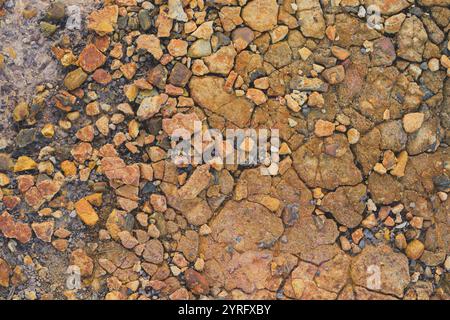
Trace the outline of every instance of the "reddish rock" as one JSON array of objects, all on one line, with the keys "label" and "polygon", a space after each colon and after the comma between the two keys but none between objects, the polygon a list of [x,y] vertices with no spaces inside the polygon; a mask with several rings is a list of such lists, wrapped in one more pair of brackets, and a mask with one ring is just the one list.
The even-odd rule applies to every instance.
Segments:
[{"label": "reddish rock", "polygon": [[93,149],[91,145],[91,144],[83,142],[74,147],[71,151],[71,153],[75,160],[80,163],[83,163],[90,158]]},{"label": "reddish rock", "polygon": [[0,286],[5,287],[5,288],[9,287],[11,270],[10,267],[6,261],[1,258],[0,259]]},{"label": "reddish rock", "polygon": [[319,187],[332,190],[337,188],[338,186],[355,185],[362,181],[362,177],[361,173],[354,163],[354,158],[349,146],[347,139],[344,135],[337,134],[323,140],[319,138],[313,138],[293,153],[293,164],[301,179],[310,187]]},{"label": "reddish rock", "polygon": [[222,116],[236,125],[240,127],[245,127],[250,120],[253,109],[252,103],[244,97],[238,97],[234,94],[227,93],[224,88],[225,79],[217,77],[193,77],[188,84],[191,91],[191,96],[198,105]]},{"label": "reddish rock", "polygon": [[39,209],[41,205],[45,204],[45,200],[42,195],[38,189],[38,188],[33,186],[26,192],[24,196],[26,203],[30,206],[35,209]]},{"label": "reddish rock", "polygon": [[233,247],[237,251],[241,252],[249,250],[256,250],[262,246],[269,247],[273,245],[283,233],[284,229],[281,220],[263,206],[259,204],[246,201],[237,202],[233,201],[229,201],[219,213],[209,224],[212,230],[212,236],[215,241],[226,244]]},{"label": "reddish rock", "polygon": [[80,54],[78,61],[79,65],[87,72],[92,72],[103,65],[106,61],[106,56],[101,53],[93,44],[88,44],[83,50]]},{"label": "reddish rock", "polygon": [[94,265],[93,260],[87,255],[85,251],[81,249],[76,249],[78,250],[73,251],[70,258],[70,263],[75,266],[79,267],[81,276],[89,276],[93,273]]},{"label": "reddish rock", "polygon": [[209,185],[209,181],[212,175],[209,173],[210,165],[203,165],[196,168],[194,172],[185,184],[180,189],[178,193],[181,198],[187,200],[196,198],[200,193],[202,191]]},{"label": "reddish rock", "polygon": [[112,33],[117,22],[118,17],[119,9],[117,5],[109,6],[97,11],[94,11],[88,16],[87,21],[87,28],[90,30],[94,30],[98,34],[102,36],[109,33]]},{"label": "reddish rock", "polygon": [[30,175],[22,175],[17,177],[18,184],[18,188],[21,193],[23,193],[27,191],[34,185],[34,180],[35,182],[34,176]]},{"label": "reddish rock", "polygon": [[105,85],[109,84],[112,80],[112,78],[109,72],[103,69],[96,69],[92,76],[93,80],[100,84]]},{"label": "reddish rock", "polygon": [[11,210],[17,207],[21,202],[21,198],[17,196],[4,196],[2,200],[4,205],[6,208],[7,209]]},{"label": "reddish rock", "polygon": [[169,80],[169,82],[175,86],[182,87],[184,87],[192,76],[192,73],[184,64],[177,62],[174,66],[170,73]]},{"label": "reddish rock", "polygon": [[94,137],[94,126],[92,125],[88,125],[78,130],[75,136],[80,140],[85,142],[89,142],[93,141]]},{"label": "reddish rock", "polygon": [[146,261],[155,264],[161,264],[163,261],[164,253],[164,249],[160,241],[159,241],[155,239],[151,239],[153,240],[149,240],[145,245],[145,248],[142,255],[145,260]]},{"label": "reddish rock", "polygon": [[50,221],[46,221],[41,223],[32,223],[31,227],[36,235],[39,239],[45,242],[51,242],[52,237],[54,228],[54,222],[55,221],[51,220]]},{"label": "reddish rock", "polygon": [[185,275],[186,283],[189,289],[195,294],[200,295],[204,295],[209,293],[209,286],[208,282],[205,277],[196,271],[192,269],[189,269],[185,271]]},{"label": "reddish rock", "polygon": [[[408,262],[406,256],[400,253],[396,253],[388,246],[383,245],[378,247],[368,246],[357,256],[353,259],[351,269],[351,276],[354,284],[364,287],[373,291],[394,295],[398,297],[402,297],[405,289],[410,281]],[[380,280],[378,285],[376,280]]]},{"label": "reddish rock", "polygon": [[6,238],[11,238],[16,239],[22,243],[27,243],[31,238],[31,229],[28,224],[23,223],[14,221],[13,217],[5,210],[1,216],[0,214],[0,230]]}]

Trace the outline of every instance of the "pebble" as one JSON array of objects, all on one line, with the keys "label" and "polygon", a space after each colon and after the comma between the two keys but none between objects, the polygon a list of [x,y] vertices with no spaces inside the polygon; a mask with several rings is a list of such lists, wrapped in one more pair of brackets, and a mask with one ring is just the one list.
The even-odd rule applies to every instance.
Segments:
[{"label": "pebble", "polygon": [[74,90],[78,88],[86,81],[88,76],[82,69],[83,68],[80,68],[68,73],[65,78],[64,80],[64,84],[68,90]]},{"label": "pebble", "polygon": [[57,1],[53,3],[52,3],[47,10],[46,15],[46,19],[56,21],[60,21],[65,18],[66,10],[64,3],[61,1]]},{"label": "pebble", "polygon": [[428,69],[433,72],[435,72],[439,70],[440,68],[440,63],[438,59],[437,58],[433,58],[428,61]]},{"label": "pebble", "polygon": [[376,163],[374,167],[374,171],[382,175],[386,173],[387,171],[385,167],[380,163]]},{"label": "pebble", "polygon": [[25,120],[29,115],[29,105],[25,102],[19,102],[14,109],[13,114],[14,121],[19,122]]},{"label": "pebble", "polygon": [[32,170],[37,168],[37,164],[34,160],[27,156],[20,156],[17,160],[14,166],[14,172],[18,172]]},{"label": "pebble", "polygon": [[90,226],[94,226],[98,222],[99,218],[96,212],[89,202],[84,198],[82,198],[82,199],[75,203],[75,208],[76,212],[79,217],[86,225]]},{"label": "pebble", "polygon": [[347,138],[350,144],[354,144],[358,143],[358,142],[360,138],[360,134],[358,130],[354,128],[352,128],[347,131]]},{"label": "pebble", "polygon": [[316,136],[320,137],[324,137],[331,136],[333,133],[335,129],[335,124],[331,122],[319,119],[316,123],[315,126],[315,130],[314,132]]},{"label": "pebble", "polygon": [[425,248],[423,243],[420,241],[416,239],[415,239],[408,243],[405,252],[408,258],[415,260],[419,259],[422,255],[424,251]]},{"label": "pebble", "polygon": [[400,233],[395,236],[395,244],[398,249],[402,250],[406,249],[407,245],[407,242],[404,234],[402,233]]}]

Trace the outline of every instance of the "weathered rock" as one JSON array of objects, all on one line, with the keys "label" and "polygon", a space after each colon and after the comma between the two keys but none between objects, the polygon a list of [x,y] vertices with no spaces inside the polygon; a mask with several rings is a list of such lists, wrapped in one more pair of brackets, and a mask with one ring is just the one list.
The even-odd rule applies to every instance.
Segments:
[{"label": "weathered rock", "polygon": [[381,124],[377,127],[380,132],[381,136],[380,144],[380,148],[384,150],[400,151],[404,149],[407,141],[407,136],[403,129],[401,121],[388,121],[390,122],[385,122]]},{"label": "weathered rock", "polygon": [[88,22],[87,26],[89,30],[93,30],[100,35],[104,35],[110,33],[112,33],[117,22],[119,10],[118,6],[114,5],[112,6],[108,6],[102,9],[97,11],[93,11],[87,18]]},{"label": "weathered rock", "polygon": [[209,285],[205,277],[196,271],[192,269],[188,269],[185,273],[186,282],[187,286],[191,289],[194,294],[207,294],[209,291]]},{"label": "weathered rock", "polygon": [[200,39],[196,41],[189,47],[188,52],[188,56],[194,58],[199,58],[209,56],[212,52],[212,50],[211,45],[209,40]]},{"label": "weathered rock", "polygon": [[233,94],[227,93],[224,89],[225,80],[222,78],[208,76],[204,77],[192,77],[189,83],[189,87],[191,91],[191,95],[195,102],[205,108],[222,116],[236,125],[243,128],[249,122],[253,108],[252,104],[245,97],[237,97]]},{"label": "weathered rock", "polygon": [[293,153],[293,164],[301,179],[310,187],[320,187],[331,190],[335,189],[339,186],[351,185],[355,185],[362,181],[361,173],[354,164],[352,152],[350,151],[348,141],[344,135],[337,134],[323,140],[319,138],[313,138]]},{"label": "weathered rock", "polygon": [[369,0],[364,3],[367,7],[371,6],[375,6],[379,8],[381,14],[384,15],[392,15],[398,13],[407,8],[412,4],[406,0]]},{"label": "weathered rock", "polygon": [[335,127],[334,123],[327,121],[326,121],[319,119],[316,123],[314,132],[317,137],[325,137],[330,136],[334,133]]},{"label": "weathered rock", "polygon": [[369,176],[368,183],[368,188],[370,192],[375,203],[389,204],[394,202],[400,200],[402,195],[403,189],[402,185],[394,178],[390,175],[381,175],[377,173],[373,173]]},{"label": "weathered rock", "polygon": [[331,260],[324,263],[319,267],[318,272],[318,276],[315,277],[314,280],[319,288],[335,293],[339,293],[349,280],[351,258],[343,253],[339,254]]},{"label": "weathered rock", "polygon": [[239,202],[229,201],[214,219],[209,224],[212,230],[212,236],[214,240],[220,243],[224,243],[232,247],[239,252],[250,250],[256,250],[259,248],[269,248],[274,245],[283,232],[283,226],[281,220],[275,216],[267,209],[263,206],[258,204],[246,201]]},{"label": "weathered rock", "polygon": [[82,69],[83,68],[80,68],[68,73],[65,78],[64,80],[64,84],[68,90],[74,90],[80,87],[86,80],[88,76]]},{"label": "weathered rock", "polygon": [[317,259],[322,260],[319,256],[323,254],[327,257],[330,253],[333,257],[337,252],[333,249],[333,245],[339,234],[336,224],[332,219],[317,220],[312,216],[301,216],[292,227],[286,229],[285,235],[286,241],[281,243],[281,250],[294,254],[301,254],[304,260],[313,260]]},{"label": "weathered rock", "polygon": [[425,42],[427,41],[428,37],[422,22],[417,16],[412,16],[406,19],[402,25],[397,37],[398,41],[398,56],[412,62],[422,62],[422,56],[425,46]]},{"label": "weathered rock", "polygon": [[71,265],[74,265],[78,267],[80,271],[80,275],[85,277],[89,276],[93,273],[94,265],[92,258],[89,257],[84,250],[80,249],[78,249],[72,252],[70,262],[71,260]]},{"label": "weathered rock", "polygon": [[350,228],[354,228],[359,225],[363,218],[362,214],[363,214],[365,207],[366,187],[361,184],[354,187],[340,187],[334,192],[329,193],[322,199],[321,209],[325,211],[331,212],[338,222]]},{"label": "weathered rock", "polygon": [[30,241],[31,237],[31,228],[27,224],[20,222],[16,222],[12,216],[5,210],[0,217],[0,230],[6,238],[16,239],[22,243],[26,243]]},{"label": "weathered rock", "polygon": [[1,258],[0,259],[0,286],[5,287],[5,288],[9,287],[10,279],[11,269],[7,262]]},{"label": "weathered rock", "polygon": [[155,239],[151,239],[145,244],[145,248],[142,255],[144,259],[148,262],[155,264],[161,264],[163,261],[164,249],[160,241],[159,241]]},{"label": "weathered rock", "polygon": [[262,32],[270,30],[274,27],[277,23],[278,6],[276,0],[251,0],[242,10],[242,18],[247,25],[251,28],[256,31]]},{"label": "weathered rock", "polygon": [[80,199],[75,205],[75,209],[77,213],[77,214],[84,223],[89,226],[93,226],[98,222],[99,218],[96,212],[89,202],[84,198]]},{"label": "weathered rock", "polygon": [[39,239],[45,242],[51,242],[54,229],[54,220],[49,220],[51,221],[47,221],[39,223],[32,223],[31,227],[36,235]]},{"label": "weathered rock", "polygon": [[183,5],[182,1],[178,0],[169,0],[168,3],[169,12],[168,13],[168,17],[169,17],[175,20],[183,22],[187,22],[188,18],[186,14],[183,9]]},{"label": "weathered rock", "polygon": [[339,65],[334,67],[327,69],[323,71],[322,75],[327,82],[332,85],[340,83],[344,81],[345,77],[345,70],[343,66]]},{"label": "weathered rock", "polygon": [[94,71],[103,65],[106,61],[106,56],[101,53],[93,44],[88,44],[82,51],[79,56],[78,62],[79,66],[83,68],[84,71],[88,72],[92,72]]},{"label": "weathered rock", "polygon": [[383,38],[378,39],[373,42],[373,51],[371,54],[371,61],[373,66],[388,66],[392,64],[396,58],[396,53],[394,45],[391,39],[386,37],[381,37]]},{"label": "weathered rock", "polygon": [[265,61],[269,62],[271,64],[276,68],[278,69],[283,67],[291,63],[292,59],[292,52],[287,42],[286,41],[282,41],[282,42],[277,43],[270,46],[266,53],[264,57]]},{"label": "weathered rock", "polygon": [[163,53],[162,49],[161,48],[160,41],[157,37],[153,35],[144,34],[142,35],[141,35],[136,39],[137,49],[143,49],[147,51],[148,53],[152,54],[153,57],[158,60],[162,57]]},{"label": "weathered rock", "polygon": [[178,193],[181,198],[187,200],[191,200],[195,198],[209,185],[209,181],[211,177],[209,171],[210,165],[203,165],[198,167],[197,167],[191,176],[186,183],[179,189]]},{"label": "weathered rock", "polygon": [[169,82],[174,85],[180,87],[185,87],[192,75],[192,73],[184,64],[180,63],[176,63],[173,68],[170,74],[169,78]]},{"label": "weathered rock", "polygon": [[415,239],[409,243],[408,244],[406,248],[405,252],[408,258],[415,260],[419,259],[422,255],[424,251],[425,248],[423,243],[420,241],[416,239]]},{"label": "weathered rock", "polygon": [[296,1],[297,6],[297,10],[296,15],[299,20],[301,31],[305,37],[311,37],[321,39],[325,36],[325,22],[321,6],[319,0],[315,0],[301,1]]},{"label": "weathered rock", "polygon": [[412,133],[416,131],[421,127],[424,120],[424,114],[422,113],[410,113],[403,116],[403,126],[406,133]]},{"label": "weathered rock", "polygon": [[169,97],[165,94],[145,98],[141,103],[137,111],[137,115],[140,120],[144,120],[148,119],[152,117],[159,112],[161,108],[166,102],[168,98]]},{"label": "weathered rock", "polygon": [[[377,247],[371,246],[367,246],[357,257],[353,259],[351,267],[351,276],[354,283],[370,290],[386,294],[390,294],[399,297],[403,297],[404,290],[410,281],[408,264],[408,260],[402,253],[396,253],[388,246],[383,245]],[[377,280],[379,280],[379,286],[377,286]]]},{"label": "weathered rock", "polygon": [[234,63],[234,59],[236,55],[236,51],[232,45],[220,48],[217,52],[203,59],[208,68],[211,73],[214,73],[226,75],[232,70]]}]

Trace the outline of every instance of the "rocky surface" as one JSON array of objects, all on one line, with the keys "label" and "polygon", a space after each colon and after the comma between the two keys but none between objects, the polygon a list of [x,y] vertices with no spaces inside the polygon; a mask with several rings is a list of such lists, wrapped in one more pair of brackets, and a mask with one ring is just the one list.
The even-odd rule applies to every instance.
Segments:
[{"label": "rocky surface", "polygon": [[[0,0],[0,249],[0,299],[106,299],[110,300],[189,299],[450,299],[449,204],[450,179],[449,130],[450,62],[450,11],[448,1],[365,0],[345,1],[294,0],[188,1],[103,0],[33,1]],[[212,130],[247,129],[278,129],[280,136],[279,163],[224,164],[214,155],[204,163],[187,163],[171,156],[172,134],[182,129],[186,137]],[[247,155],[256,142],[250,137],[239,144],[221,143],[217,149],[227,153],[238,150]],[[371,11],[375,6],[380,14],[379,20]]]}]

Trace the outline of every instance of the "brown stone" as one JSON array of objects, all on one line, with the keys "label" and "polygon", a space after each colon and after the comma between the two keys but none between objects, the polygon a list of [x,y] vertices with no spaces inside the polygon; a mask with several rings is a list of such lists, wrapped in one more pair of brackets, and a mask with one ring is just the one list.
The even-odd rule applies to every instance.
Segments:
[{"label": "brown stone", "polygon": [[1,258],[0,259],[0,286],[5,287],[5,288],[9,287],[10,279],[11,269],[7,262]]},{"label": "brown stone", "polygon": [[256,31],[262,32],[270,30],[274,27],[277,23],[278,6],[276,0],[254,0],[249,2],[242,10],[242,18],[249,27]]},{"label": "brown stone", "polygon": [[313,138],[308,142],[300,147],[297,151],[293,153],[293,164],[300,177],[309,187],[321,187],[327,189],[333,190],[340,186],[351,185],[355,185],[362,181],[362,177],[361,173],[354,163],[352,152],[350,151],[348,141],[344,135],[336,134],[323,140],[319,138]]},{"label": "brown stone", "polygon": [[161,48],[160,41],[156,36],[152,35],[145,34],[139,36],[136,41],[138,51],[139,49],[143,49],[145,50],[149,53],[157,60],[158,60],[162,57],[163,53],[162,49]]},{"label": "brown stone", "polygon": [[84,48],[80,54],[78,61],[79,66],[83,68],[85,71],[90,73],[94,71],[103,65],[106,61],[106,56],[101,53],[93,44],[89,44]]},{"label": "brown stone", "polygon": [[88,30],[94,30],[98,34],[102,36],[109,33],[112,33],[117,22],[119,10],[118,5],[108,6],[98,11],[94,11],[88,16],[87,21],[88,21],[87,26]]},{"label": "brown stone", "polygon": [[225,79],[217,77],[208,76],[204,77],[192,77],[189,83],[189,87],[191,91],[191,96],[197,104],[205,108],[220,115],[240,127],[244,127],[249,122],[253,108],[253,107],[250,101],[243,97],[237,97],[233,94],[227,93],[224,89]]},{"label": "brown stone", "polygon": [[170,83],[176,86],[180,87],[184,87],[188,82],[192,75],[192,73],[184,64],[177,62],[174,66],[170,73],[169,80]]},{"label": "brown stone", "polygon": [[188,44],[186,41],[178,39],[171,39],[167,47],[168,50],[171,55],[175,57],[179,57],[184,56],[187,54],[187,50]]},{"label": "brown stone", "polygon": [[[410,281],[409,273],[408,260],[403,254],[394,252],[390,247],[383,245],[378,247],[368,246],[357,256],[353,259],[351,269],[351,276],[354,284],[367,288],[371,290],[387,294],[391,294],[399,297],[403,296],[404,290]],[[375,282],[370,281],[379,275],[373,273],[380,270],[379,278],[381,287],[377,287]]]},{"label": "brown stone", "polygon": [[75,209],[79,217],[85,224],[89,226],[93,226],[98,222],[99,218],[96,212],[89,202],[84,198],[80,199],[75,205]]},{"label": "brown stone", "polygon": [[275,216],[267,209],[263,206],[258,204],[246,201],[236,202],[230,200],[214,219],[209,224],[212,230],[212,236],[215,241],[226,244],[233,247],[237,251],[241,252],[249,250],[256,250],[262,246],[266,246],[270,247],[281,235],[283,231],[283,226],[281,220]]},{"label": "brown stone", "polygon": [[27,243],[31,238],[31,229],[28,224],[20,222],[16,222],[10,214],[5,210],[1,216],[0,214],[0,230],[6,238],[12,238],[17,240],[22,243]]},{"label": "brown stone", "polygon": [[51,220],[40,223],[32,223],[31,227],[36,235],[39,239],[45,242],[51,242],[52,237],[54,228],[54,220]]},{"label": "brown stone", "polygon": [[64,80],[64,84],[68,90],[74,90],[80,87],[86,80],[88,76],[82,69],[83,68],[77,68],[77,69],[67,74]]},{"label": "brown stone", "polygon": [[93,141],[94,137],[94,128],[92,125],[88,125],[78,130],[75,136],[80,140],[85,142],[89,142]]},{"label": "brown stone", "polygon": [[209,56],[204,58],[204,61],[208,68],[211,73],[214,73],[226,75],[231,71],[234,65],[234,59],[237,53],[233,46],[229,45],[230,46],[225,46],[221,48],[213,54]]},{"label": "brown stone", "polygon": [[340,187],[334,192],[329,193],[322,199],[321,209],[325,211],[331,212],[338,222],[350,228],[353,228],[359,225],[362,220],[365,207],[364,199],[366,195],[366,187],[361,184],[354,187]]},{"label": "brown stone", "polygon": [[100,84],[105,85],[109,84],[112,80],[110,73],[103,69],[96,69],[92,76],[93,80]]},{"label": "brown stone", "polygon": [[79,267],[81,276],[89,276],[93,273],[94,265],[93,260],[87,255],[85,251],[81,249],[76,249],[78,250],[73,251],[71,255],[70,262],[71,264],[76,266]]},{"label": "brown stone", "polygon": [[339,65],[325,70],[322,73],[323,78],[330,84],[334,85],[343,82],[345,78],[345,70],[343,66]]},{"label": "brown stone", "polygon": [[316,123],[314,132],[317,137],[324,137],[331,136],[333,133],[335,129],[335,127],[334,123],[327,121],[319,119]]},{"label": "brown stone", "polygon": [[189,269],[185,271],[185,275],[186,283],[188,287],[194,294],[199,294],[197,295],[204,294],[208,294],[209,290],[209,286],[208,282],[205,277],[198,272],[192,269]]},{"label": "brown stone", "polygon": [[145,248],[142,255],[145,260],[146,261],[155,264],[161,264],[163,261],[164,249],[160,241],[159,241],[155,239],[151,239],[153,240],[149,240],[145,245]]}]

